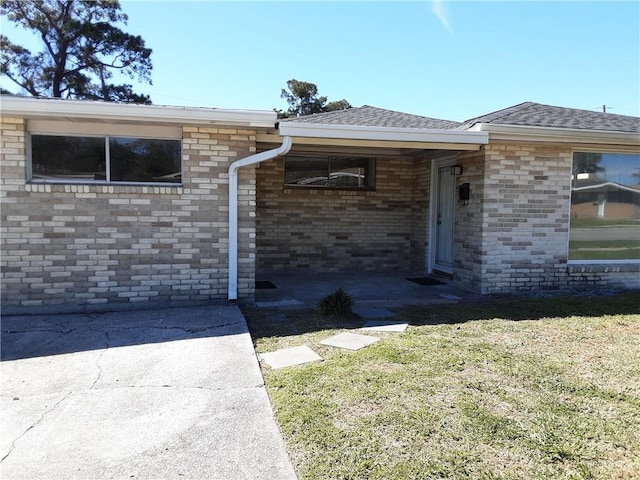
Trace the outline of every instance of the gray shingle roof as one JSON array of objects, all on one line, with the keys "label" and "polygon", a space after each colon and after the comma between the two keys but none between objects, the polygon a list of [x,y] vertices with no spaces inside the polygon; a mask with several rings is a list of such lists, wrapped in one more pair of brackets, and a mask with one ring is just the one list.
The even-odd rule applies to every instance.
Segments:
[{"label": "gray shingle roof", "polygon": [[514,125],[565,128],[585,130],[615,131],[617,132],[640,133],[640,118],[592,111],[545,105],[532,102],[526,102],[468,120],[457,128],[463,130],[471,128],[474,124],[483,123],[506,125]]},{"label": "gray shingle roof", "polygon": [[381,127],[412,128],[421,129],[454,129],[462,124],[458,122],[432,118],[383,109],[365,105],[366,106],[352,108],[343,110],[285,119],[281,120],[283,122],[290,122],[316,124]]},{"label": "gray shingle roof", "polygon": [[512,125],[606,131],[632,133],[640,133],[640,118],[601,112],[546,105],[532,102],[526,102],[468,120],[462,123],[458,122],[398,112],[365,105],[361,107],[280,120],[284,122],[291,122],[312,124],[404,128],[450,130],[448,129],[467,130],[477,123],[483,123],[501,125]]}]

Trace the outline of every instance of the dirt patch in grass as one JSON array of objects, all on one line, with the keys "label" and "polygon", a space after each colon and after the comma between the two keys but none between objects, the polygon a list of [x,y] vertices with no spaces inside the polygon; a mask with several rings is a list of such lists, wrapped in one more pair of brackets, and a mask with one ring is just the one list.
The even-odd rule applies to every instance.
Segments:
[{"label": "dirt patch in grass", "polygon": [[305,344],[325,358],[323,362],[274,371],[262,366],[274,409],[298,474],[303,479],[361,479],[498,478],[509,479],[640,478],[640,304],[637,291],[614,296],[525,299],[505,299],[496,304],[457,305],[399,309],[396,317],[412,324],[404,334],[374,333],[383,340],[356,353],[322,346],[318,342],[337,333],[362,326],[363,321],[357,318],[327,320],[314,311],[245,310],[258,353]]}]

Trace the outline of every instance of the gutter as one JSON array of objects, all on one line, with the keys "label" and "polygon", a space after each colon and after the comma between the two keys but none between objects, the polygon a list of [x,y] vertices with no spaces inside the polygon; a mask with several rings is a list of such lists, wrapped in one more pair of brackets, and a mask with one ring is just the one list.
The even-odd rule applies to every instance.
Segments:
[{"label": "gutter", "polygon": [[336,125],[288,122],[280,122],[278,127],[280,135],[299,137],[345,139],[375,141],[396,141],[438,143],[450,143],[483,145],[489,142],[489,133],[482,131],[467,131],[440,129],[428,129],[342,125]]},{"label": "gutter", "polygon": [[229,231],[228,238],[229,250],[228,261],[229,265],[228,282],[228,299],[231,303],[237,301],[238,279],[238,171],[241,167],[258,164],[263,162],[286,154],[290,149],[292,145],[292,138],[289,136],[284,136],[281,146],[277,148],[249,156],[232,163],[229,167]]},{"label": "gutter", "polygon": [[548,142],[578,144],[607,144],[631,146],[640,146],[640,132],[626,132],[603,130],[592,130],[569,128],[534,126],[476,123],[468,131],[488,133],[492,141],[499,140]]},{"label": "gutter", "polygon": [[0,114],[5,117],[53,119],[67,120],[72,119],[123,122],[134,122],[189,125],[222,125],[272,128],[276,118],[275,112],[256,110],[243,110],[211,108],[131,104],[123,104],[110,102],[48,98],[22,97],[3,94],[0,98]]}]

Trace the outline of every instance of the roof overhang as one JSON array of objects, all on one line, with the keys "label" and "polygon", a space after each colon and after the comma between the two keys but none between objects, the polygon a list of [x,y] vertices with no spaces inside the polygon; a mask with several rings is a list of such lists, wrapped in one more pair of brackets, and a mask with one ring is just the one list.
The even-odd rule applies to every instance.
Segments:
[{"label": "roof overhang", "polygon": [[479,123],[471,127],[470,131],[489,133],[489,141],[528,142],[543,142],[547,143],[615,145],[621,146],[640,147],[640,133],[634,133],[598,130],[590,130],[534,126],[506,125]]},{"label": "roof overhang", "polygon": [[373,146],[385,147],[390,146],[397,148],[440,148],[477,150],[481,145],[487,145],[490,136],[485,132],[430,129],[341,125],[330,125],[288,122],[280,122],[278,128],[280,136],[288,136],[293,137],[294,143],[319,144],[329,144]]},{"label": "roof overhang", "polygon": [[612,188],[628,191],[636,194],[640,194],[640,189],[612,182],[605,182],[603,183],[597,184],[580,187],[573,187],[571,191],[584,191],[605,192]]},{"label": "roof overhang", "polygon": [[24,97],[3,95],[0,100],[0,115],[7,117],[14,117],[30,119],[55,119],[86,120],[106,122],[117,122],[155,124],[212,125],[239,126],[261,128],[273,128],[277,117],[274,111],[222,109],[211,108],[127,104],[93,101]]}]

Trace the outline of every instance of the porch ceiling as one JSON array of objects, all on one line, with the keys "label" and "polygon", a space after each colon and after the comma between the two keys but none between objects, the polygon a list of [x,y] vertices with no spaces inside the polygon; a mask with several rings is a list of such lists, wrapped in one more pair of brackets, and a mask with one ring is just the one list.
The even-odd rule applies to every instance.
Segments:
[{"label": "porch ceiling", "polygon": [[[415,158],[425,155],[425,150],[417,149],[378,148],[353,146],[317,145],[309,145],[299,144],[293,146],[289,152],[290,155],[299,154],[309,154],[336,155],[382,157],[404,157]],[[261,143],[257,145],[257,152],[265,151],[274,148],[278,144],[271,144]]]}]

